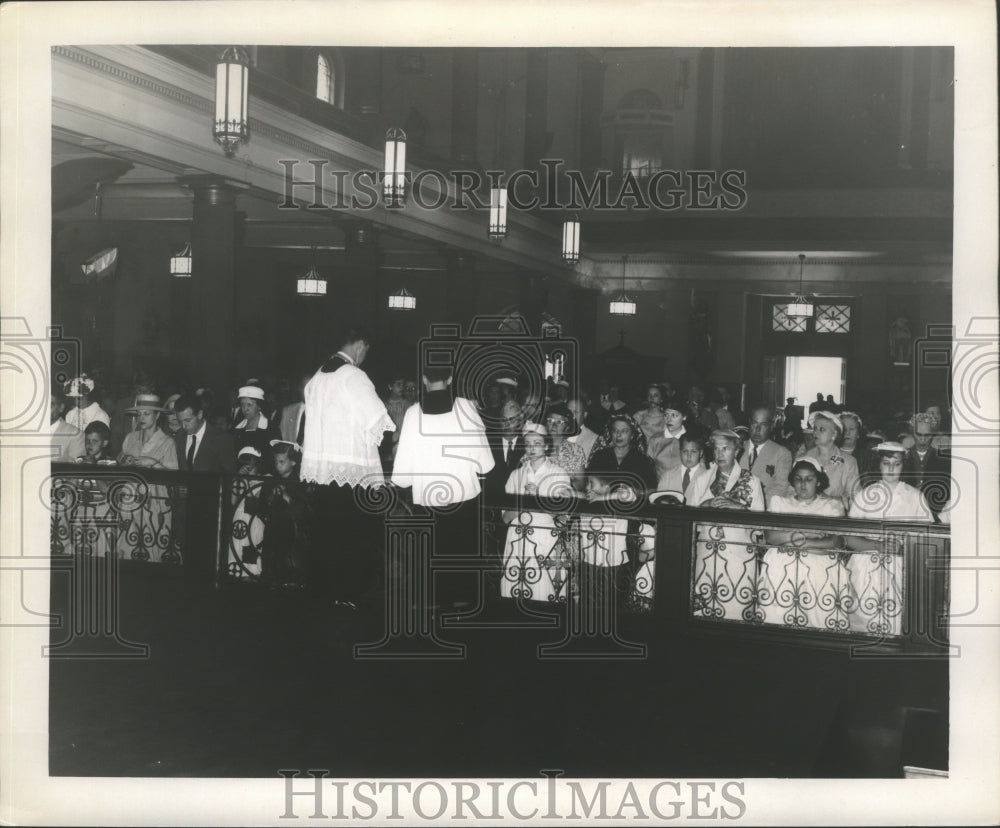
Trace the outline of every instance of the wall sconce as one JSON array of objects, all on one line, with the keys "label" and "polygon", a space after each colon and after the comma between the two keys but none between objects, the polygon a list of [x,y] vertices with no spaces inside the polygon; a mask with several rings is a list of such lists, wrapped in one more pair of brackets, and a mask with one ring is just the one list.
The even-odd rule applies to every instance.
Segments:
[{"label": "wall sconce", "polygon": [[410,310],[414,310],[416,306],[416,301],[414,296],[408,292],[405,288],[401,288],[398,292],[389,296],[387,305],[390,310],[400,310],[405,311]]},{"label": "wall sconce", "polygon": [[170,276],[180,278],[190,278],[192,274],[192,256],[190,243],[186,243],[183,249],[170,258]]},{"label": "wall sconce", "polygon": [[384,205],[389,208],[399,208],[403,206],[406,198],[406,182],[405,178],[406,160],[406,136],[402,129],[394,127],[386,131],[385,142],[384,185],[383,197]]},{"label": "wall sconce", "polygon": [[629,299],[625,291],[625,278],[626,272],[627,256],[623,256],[622,285],[622,290],[619,296],[610,302],[609,309],[611,314],[621,316],[628,316],[635,315],[637,308],[636,303]]},{"label": "wall sconce", "polygon": [[215,112],[213,131],[214,138],[222,147],[227,156],[231,156],[239,144],[248,138],[248,91],[249,59],[245,51],[239,47],[229,47],[221,55],[216,67]]},{"label": "wall sconce", "polygon": [[564,263],[572,265],[579,262],[580,254],[580,222],[578,216],[574,215],[571,219],[567,219],[563,224],[562,247],[562,259]]},{"label": "wall sconce", "polygon": [[507,191],[505,187],[493,187],[491,191],[491,195],[489,219],[489,238],[494,241],[501,241],[507,236]]},{"label": "wall sconce", "polygon": [[297,295],[305,297],[318,297],[325,296],[327,292],[327,280],[319,274],[315,266],[311,266],[305,275],[297,279]]}]

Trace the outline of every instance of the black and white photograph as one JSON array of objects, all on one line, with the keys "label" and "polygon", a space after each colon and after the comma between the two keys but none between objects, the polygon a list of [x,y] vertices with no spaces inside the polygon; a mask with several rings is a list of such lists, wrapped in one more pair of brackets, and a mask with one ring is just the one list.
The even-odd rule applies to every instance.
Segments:
[{"label": "black and white photograph", "polygon": [[994,824],[998,765],[998,400],[996,15],[990,3],[641,3],[533,4],[226,2],[4,4],[3,39],[2,380],[3,710],[1,819],[8,824],[281,824],[290,818],[380,824],[733,821],[749,824]]}]

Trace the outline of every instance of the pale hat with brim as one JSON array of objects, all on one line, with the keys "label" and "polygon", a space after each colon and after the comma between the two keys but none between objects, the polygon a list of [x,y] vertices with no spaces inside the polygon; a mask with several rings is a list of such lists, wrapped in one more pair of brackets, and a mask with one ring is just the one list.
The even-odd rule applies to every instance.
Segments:
[{"label": "pale hat with brim", "polygon": [[134,414],[141,410],[150,410],[160,412],[168,410],[161,405],[161,401],[159,396],[154,394],[141,394],[136,396],[134,405],[126,410],[127,413]]},{"label": "pale hat with brim", "polygon": [[262,457],[261,452],[253,446],[246,446],[240,449],[237,456],[241,457],[245,455],[251,455],[260,458]]},{"label": "pale hat with brim", "polygon": [[523,436],[532,433],[536,433],[543,436],[547,436],[548,432],[545,426],[539,423],[531,422],[530,421],[525,423],[522,432]]},{"label": "pale hat with brim", "polygon": [[824,470],[821,463],[816,458],[809,456],[803,456],[801,457],[795,458],[793,465],[797,465],[800,463],[806,463],[810,465],[818,472],[823,472]]},{"label": "pale hat with brim", "polygon": [[297,443],[298,442],[274,439],[276,440],[271,440],[269,444],[272,448],[280,446],[288,447],[296,451],[301,452],[303,448]]},{"label": "pale hat with brim", "polygon": [[843,432],[843,424],[841,418],[836,414],[826,411],[816,411],[809,415],[808,421],[809,427],[814,427],[817,418],[822,417],[831,421],[836,427],[839,432]]},{"label": "pale hat with brim", "polygon": [[170,412],[174,411],[175,406],[176,402],[180,399],[181,394],[173,394],[167,398],[164,404],[165,410]]},{"label": "pale hat with brim", "polygon": [[717,437],[723,437],[740,443],[740,436],[734,431],[730,429],[716,429],[710,434],[710,439]]},{"label": "pale hat with brim", "polygon": [[494,383],[517,387],[518,383],[516,377],[510,374],[502,374],[494,378]]},{"label": "pale hat with brim", "polygon": [[248,385],[240,388],[238,392],[238,397],[241,399],[253,399],[263,401],[265,397],[263,389],[258,386]]},{"label": "pale hat with brim", "polygon": [[901,443],[893,441],[887,441],[880,443],[875,447],[875,451],[879,453],[898,453],[905,454],[907,450]]},{"label": "pale hat with brim", "polygon": [[65,394],[68,397],[81,397],[89,394],[93,392],[95,385],[94,381],[85,375],[82,375],[73,379],[67,384]]}]

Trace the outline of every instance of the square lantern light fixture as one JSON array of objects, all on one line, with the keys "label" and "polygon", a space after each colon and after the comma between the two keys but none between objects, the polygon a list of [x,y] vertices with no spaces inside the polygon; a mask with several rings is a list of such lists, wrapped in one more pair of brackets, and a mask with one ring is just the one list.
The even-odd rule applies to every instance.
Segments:
[{"label": "square lantern light fixture", "polygon": [[403,311],[414,310],[416,306],[416,300],[414,296],[408,292],[405,288],[401,288],[397,293],[389,295],[387,305],[390,310],[396,310]]},{"label": "square lantern light fixture", "polygon": [[400,208],[404,205],[407,193],[406,182],[406,135],[402,129],[394,127],[386,131],[385,142],[384,177],[383,182],[383,204],[389,208]]},{"label": "square lantern light fixture", "polygon": [[311,266],[305,275],[297,278],[297,295],[304,297],[321,297],[327,295],[327,280],[319,274],[315,266]]},{"label": "square lantern light fixture", "polygon": [[183,249],[175,254],[170,259],[170,276],[180,278],[190,278],[192,274],[192,256],[190,243],[186,243]]},{"label": "square lantern light fixture", "polygon": [[249,60],[246,52],[241,47],[229,47],[222,53],[216,66],[215,111],[213,130],[214,138],[222,147],[227,156],[231,156],[238,145],[248,139],[248,94]]}]

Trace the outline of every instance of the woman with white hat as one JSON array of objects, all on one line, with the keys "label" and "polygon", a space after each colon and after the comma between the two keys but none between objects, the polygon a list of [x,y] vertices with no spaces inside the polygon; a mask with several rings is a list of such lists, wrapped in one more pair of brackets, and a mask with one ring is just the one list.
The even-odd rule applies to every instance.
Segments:
[{"label": "woman with white hat", "polygon": [[240,410],[242,417],[235,426],[233,436],[237,450],[247,446],[253,446],[257,451],[263,468],[269,465],[263,460],[270,455],[270,441],[281,438],[276,421],[272,422],[264,413],[265,394],[263,389],[256,385],[247,385],[239,389],[238,394]]},{"label": "woman with white hat", "polygon": [[[560,558],[561,546],[557,543],[560,533],[550,512],[534,512],[506,509],[502,515],[509,526],[506,538],[500,590],[503,597],[548,602],[566,601],[565,585],[568,575],[568,562]],[[569,474],[550,460],[551,439],[543,424],[526,423],[523,433],[524,454],[520,466],[511,473],[505,485],[505,493],[538,497],[570,498],[572,490]]]},{"label": "woman with white hat", "polygon": [[[735,514],[733,519],[713,518],[695,524],[694,593],[694,615],[743,620],[748,598],[755,588],[759,530],[750,530]],[[741,439],[733,430],[716,429],[710,436],[714,459],[707,472],[691,481],[685,500],[690,506],[743,511],[765,512],[765,502],[761,480],[735,462]]]},{"label": "woman with white hat", "polygon": [[[871,534],[846,536],[849,549],[865,554],[853,554],[850,561],[851,581],[858,595],[858,609],[850,617],[851,629],[880,635],[898,634],[901,628],[901,597],[904,589],[903,561],[905,552],[899,534],[889,531],[879,531]],[[850,518],[880,520],[932,522],[933,516],[921,491],[901,480],[906,456],[906,449],[899,442],[882,442],[874,448],[880,459],[880,479],[858,490],[852,497],[848,514]]]},{"label": "woman with white hat", "polygon": [[925,498],[920,490],[902,481],[901,477],[905,466],[906,451],[902,444],[895,442],[882,442],[874,448],[880,459],[880,479],[857,491],[852,497],[848,514],[852,518],[883,520],[912,520],[932,523],[933,518]]},{"label": "woman with white hat", "polygon": [[133,406],[127,409],[127,413],[135,415],[137,420],[137,428],[125,436],[118,463],[122,465],[130,465],[152,468],[178,469],[175,442],[157,427],[159,415],[168,409],[160,405],[160,398],[155,394],[145,393],[137,395]]},{"label": "woman with white hat", "polygon": [[67,383],[65,395],[75,403],[75,407],[65,414],[64,418],[68,424],[73,426],[81,432],[93,421],[99,421],[110,426],[110,418],[106,411],[95,401],[90,401],[95,387],[95,381],[85,374],[83,374]]},{"label": "woman with white hat", "polygon": [[846,507],[857,487],[859,475],[858,465],[855,458],[841,450],[837,444],[843,439],[844,427],[839,415],[828,411],[817,410],[810,414],[808,421],[814,437],[814,445],[803,456],[818,459],[830,482],[826,494],[840,499]]},{"label": "woman with white hat", "polygon": [[[179,553],[175,549],[171,530],[173,513],[167,487],[159,484],[148,484],[146,498],[141,507],[125,513],[131,522],[125,532],[119,532],[118,543],[120,557],[156,562],[163,561],[165,552],[170,563],[180,563]],[[159,415],[165,410],[161,405],[159,395],[140,392],[127,412],[136,416],[138,428],[125,436],[122,450],[118,461],[120,465],[156,469],[178,469],[175,441],[157,427]]]}]

